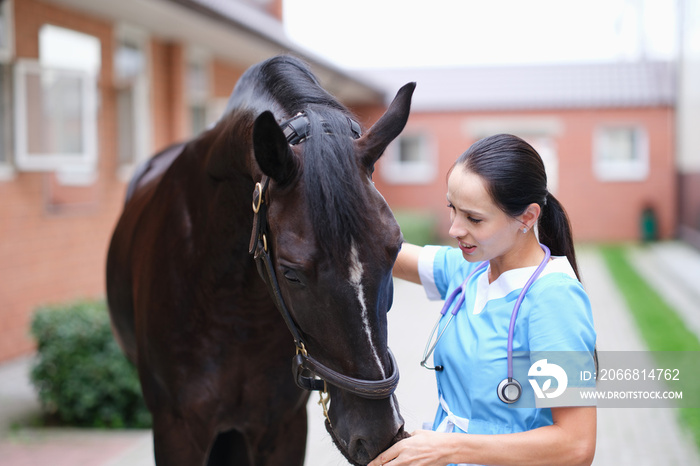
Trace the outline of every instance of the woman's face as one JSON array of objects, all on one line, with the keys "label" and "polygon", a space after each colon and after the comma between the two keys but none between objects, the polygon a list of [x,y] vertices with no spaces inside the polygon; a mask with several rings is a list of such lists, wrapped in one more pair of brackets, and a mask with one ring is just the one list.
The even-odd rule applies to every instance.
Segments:
[{"label": "woman's face", "polygon": [[473,173],[460,164],[454,167],[448,179],[447,188],[447,194],[448,206],[451,212],[451,226],[449,232],[450,236],[456,238],[465,259],[470,262],[490,260],[504,256],[513,249],[523,226],[518,220],[506,214],[495,204],[487,190],[485,182],[480,176]]}]

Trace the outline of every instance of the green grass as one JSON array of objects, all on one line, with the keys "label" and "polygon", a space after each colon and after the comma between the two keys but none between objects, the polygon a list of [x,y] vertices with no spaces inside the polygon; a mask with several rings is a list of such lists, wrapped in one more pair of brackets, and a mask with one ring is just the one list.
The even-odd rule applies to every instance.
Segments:
[{"label": "green grass", "polygon": [[655,292],[630,264],[627,258],[627,248],[618,245],[601,247],[601,252],[618,288],[622,292],[643,337],[651,351],[700,351],[700,343],[694,333],[689,331],[674,309],[660,296]]},{"label": "green grass", "polygon": [[[600,248],[603,258],[627,304],[645,342],[651,352],[700,352],[700,342],[695,334],[688,330],[674,308],[652,289],[649,285],[636,271],[628,259],[628,247],[621,245],[605,245]],[[681,418],[691,431],[696,443],[700,448],[700,408],[679,407],[679,413]],[[697,370],[686,371],[686,377],[680,379],[683,395],[694,400],[696,407],[700,394],[700,383],[697,376]],[[697,361],[693,361],[692,367],[697,367]],[[661,365],[663,361],[656,361]]]}]

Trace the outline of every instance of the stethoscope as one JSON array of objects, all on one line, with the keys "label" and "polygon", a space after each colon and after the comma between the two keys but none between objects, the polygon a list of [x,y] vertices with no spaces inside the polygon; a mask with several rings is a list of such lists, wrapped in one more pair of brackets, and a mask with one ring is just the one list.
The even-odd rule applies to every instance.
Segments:
[{"label": "stethoscope", "polygon": [[[522,386],[513,376],[513,339],[515,323],[519,309],[527,291],[544,269],[551,256],[551,252],[547,246],[539,244],[545,253],[544,258],[523,287],[514,306],[511,316],[507,344],[507,378],[500,382],[497,388],[497,393],[500,400],[509,404],[515,403],[520,397],[522,393]],[[465,299],[465,292],[468,281],[474,274],[488,265],[489,261],[484,261],[471,272],[460,286],[455,289],[446,300],[439,317],[431,333],[426,345],[422,360],[420,364],[427,369],[438,371],[443,371],[443,366],[438,365],[432,368],[427,364],[427,360],[433,352],[437,344],[454,317],[459,311]],[[441,321],[455,300],[458,299],[447,322],[433,343],[431,344]]]}]

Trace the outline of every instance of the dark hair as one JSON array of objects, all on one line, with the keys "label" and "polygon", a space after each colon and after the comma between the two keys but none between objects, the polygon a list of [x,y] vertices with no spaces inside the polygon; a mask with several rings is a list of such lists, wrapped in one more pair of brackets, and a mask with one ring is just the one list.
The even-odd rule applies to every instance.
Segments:
[{"label": "dark hair", "polygon": [[544,165],[540,156],[532,146],[517,136],[506,134],[499,134],[479,140],[457,159],[453,167],[462,164],[468,170],[484,179],[492,199],[505,213],[513,217],[520,215],[534,202],[542,208],[538,223],[539,241],[550,248],[553,255],[562,255],[567,257],[578,278],[579,277],[569,219],[563,207],[557,199],[547,191],[547,178]]}]

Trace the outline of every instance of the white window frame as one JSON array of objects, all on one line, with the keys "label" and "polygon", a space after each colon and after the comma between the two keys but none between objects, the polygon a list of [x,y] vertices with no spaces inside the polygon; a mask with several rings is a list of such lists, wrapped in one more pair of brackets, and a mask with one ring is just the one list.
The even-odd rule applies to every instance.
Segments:
[{"label": "white window frame", "polygon": [[[42,66],[37,60],[17,60],[14,70],[14,87],[15,103],[14,107],[15,127],[14,135],[15,149],[15,162],[18,170],[31,171],[58,171],[65,170],[69,172],[86,173],[95,169],[97,164],[97,98],[96,79],[95,75],[86,71],[61,69]],[[41,77],[49,76],[49,72],[80,79],[83,100],[82,117],[82,151],[75,153],[56,153],[52,154],[32,153],[28,151],[27,102],[26,75],[33,74]]]},{"label": "white window frame", "polygon": [[[414,185],[429,184],[434,181],[438,173],[437,158],[437,144],[427,131],[406,130],[390,144],[381,160],[380,166],[382,178],[390,184],[405,184]],[[408,138],[417,138],[420,152],[420,161],[402,161],[400,151],[401,141]]]},{"label": "white window frame", "polygon": [[[598,180],[606,182],[629,181],[643,181],[649,176],[649,147],[648,134],[646,128],[637,124],[620,124],[616,123],[599,126],[594,132],[593,151],[593,170]],[[631,130],[635,139],[634,146],[636,150],[633,160],[605,160],[604,155],[607,131],[622,129]]]},{"label": "white window frame", "polygon": [[[150,92],[149,92],[151,77],[150,62],[150,38],[145,30],[129,24],[122,23],[117,26],[116,31],[117,40],[115,45],[117,49],[121,40],[128,40],[139,45],[143,51],[145,63],[145,73],[135,78],[134,82],[129,84],[133,87],[135,103],[132,116],[133,120],[134,147],[132,148],[134,156],[132,164],[120,162],[117,172],[118,178],[124,181],[129,180],[137,167],[151,155],[151,125]],[[116,88],[127,84],[120,82],[116,62],[114,66]]]}]

